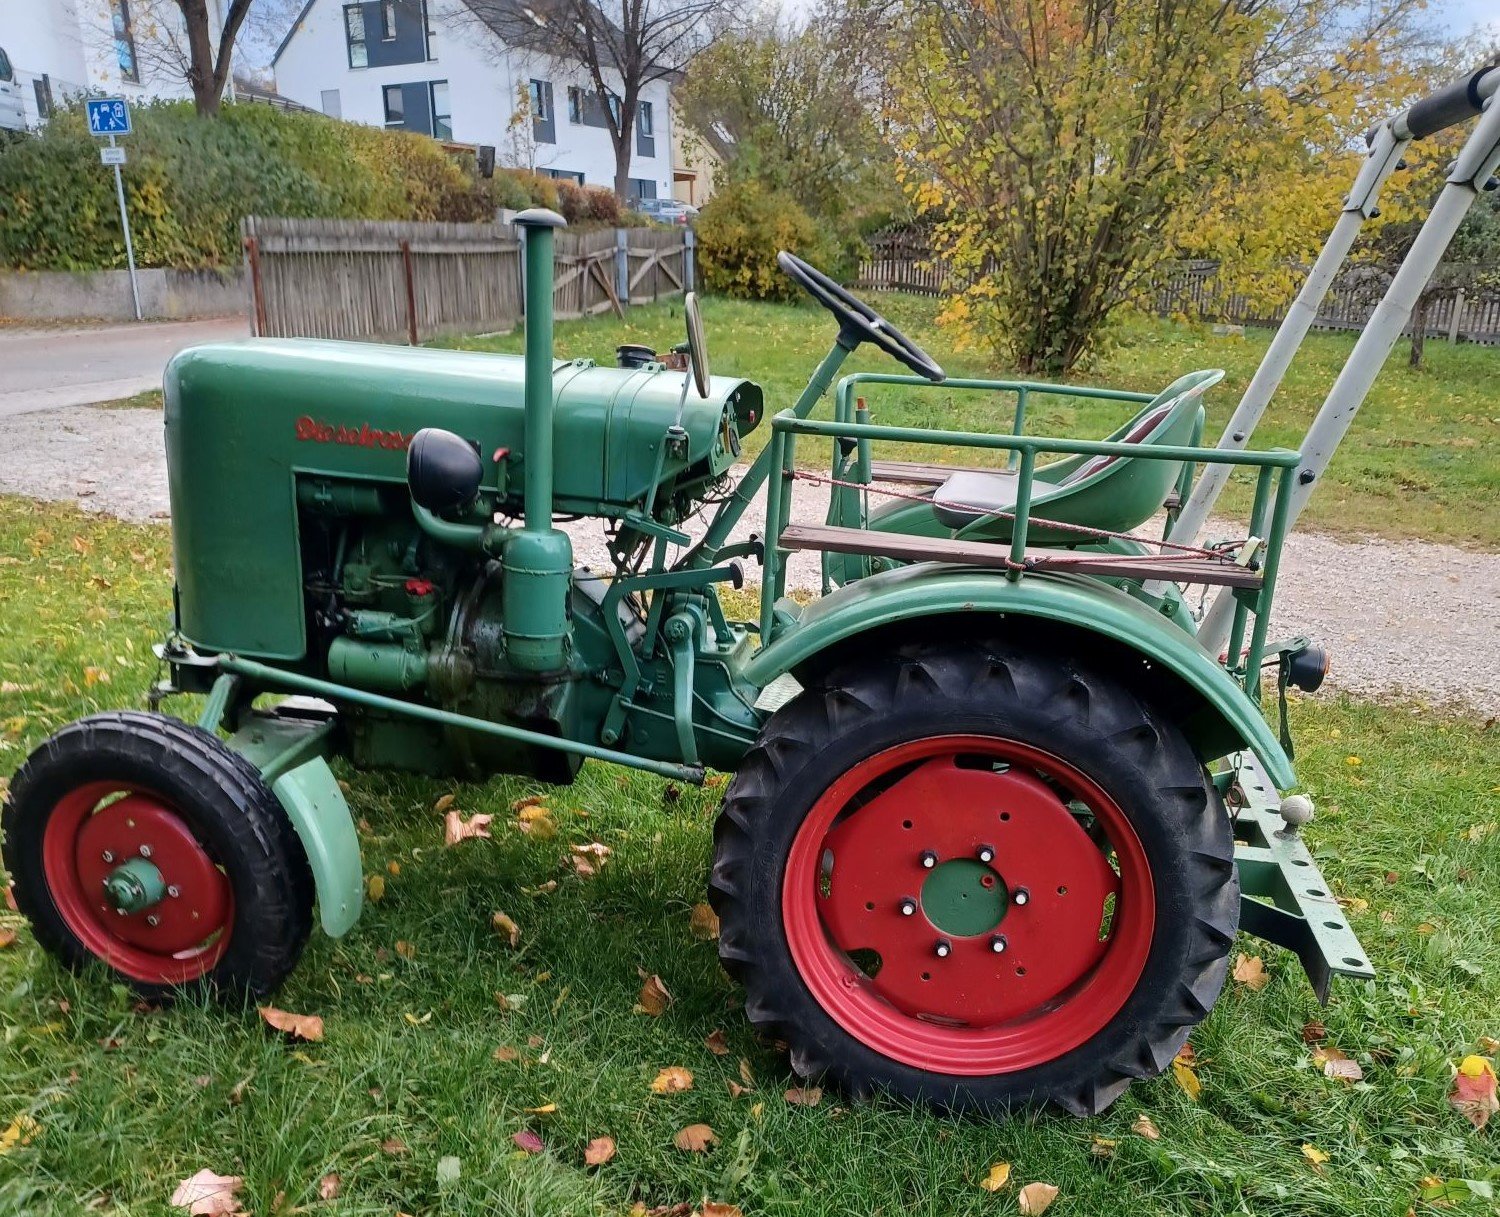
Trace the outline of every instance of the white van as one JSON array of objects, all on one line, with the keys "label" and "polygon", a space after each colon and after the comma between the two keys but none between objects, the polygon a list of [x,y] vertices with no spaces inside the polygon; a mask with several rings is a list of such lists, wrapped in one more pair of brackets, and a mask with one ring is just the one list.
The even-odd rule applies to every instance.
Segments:
[{"label": "white van", "polygon": [[10,61],[3,47],[0,47],[0,130],[24,130],[26,125],[21,86],[17,80]]}]

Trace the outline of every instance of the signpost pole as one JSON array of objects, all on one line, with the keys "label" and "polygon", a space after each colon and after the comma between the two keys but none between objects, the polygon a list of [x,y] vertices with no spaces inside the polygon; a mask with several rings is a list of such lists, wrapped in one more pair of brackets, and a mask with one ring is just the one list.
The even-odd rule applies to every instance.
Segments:
[{"label": "signpost pole", "polygon": [[[124,238],[135,319],[139,321],[143,320],[133,252],[133,246],[120,165],[116,163],[112,166],[114,177],[118,203]],[[109,134],[109,147],[116,147],[115,135]]]}]

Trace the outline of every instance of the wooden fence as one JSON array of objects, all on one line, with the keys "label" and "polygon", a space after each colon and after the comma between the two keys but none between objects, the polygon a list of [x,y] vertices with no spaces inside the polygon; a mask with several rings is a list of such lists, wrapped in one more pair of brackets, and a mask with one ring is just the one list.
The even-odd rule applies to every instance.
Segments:
[{"label": "wooden fence", "polygon": [[[1235,324],[1278,325],[1285,309],[1260,306],[1242,294],[1226,293],[1218,287],[1216,262],[1176,262],[1162,271],[1146,293],[1145,303],[1159,316],[1185,315]],[[1460,285],[1495,278],[1495,267],[1452,267],[1446,271],[1452,282],[1429,288],[1424,303],[1426,336],[1487,345],[1500,345],[1500,289]],[[919,230],[900,228],[880,233],[869,240],[870,255],[861,263],[856,286],[871,290],[894,290],[939,297],[951,290],[953,277],[947,262],[933,257],[927,236]],[[1330,330],[1362,330],[1390,281],[1388,272],[1368,267],[1348,267],[1338,276],[1319,310],[1314,328]]]},{"label": "wooden fence", "polygon": [[[417,342],[440,333],[510,329],[523,315],[521,240],[512,225],[280,219],[249,217],[242,227],[254,333],[264,336],[296,336]],[[623,316],[624,308],[679,294],[693,286],[694,242],[690,229],[614,229],[588,232],[556,232],[554,311],[557,319],[577,318],[612,309]]]}]

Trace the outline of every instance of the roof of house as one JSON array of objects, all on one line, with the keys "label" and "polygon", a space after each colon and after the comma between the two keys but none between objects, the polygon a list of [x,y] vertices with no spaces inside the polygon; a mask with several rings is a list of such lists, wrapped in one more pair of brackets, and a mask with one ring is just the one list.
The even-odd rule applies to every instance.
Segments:
[{"label": "roof of house", "polygon": [[317,0],[307,0],[290,26],[286,34],[277,47],[271,59],[272,67],[277,62],[295,34],[300,30],[305,19]]}]

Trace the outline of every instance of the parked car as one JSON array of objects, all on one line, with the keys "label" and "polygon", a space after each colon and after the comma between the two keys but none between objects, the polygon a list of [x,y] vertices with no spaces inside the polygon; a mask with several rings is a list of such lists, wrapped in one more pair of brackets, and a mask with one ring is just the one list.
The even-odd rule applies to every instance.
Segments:
[{"label": "parked car", "polygon": [[24,130],[26,126],[21,87],[16,78],[11,62],[3,47],[0,47],[0,130]]},{"label": "parked car", "polygon": [[640,199],[634,205],[634,209],[654,221],[665,224],[688,225],[698,216],[698,209],[675,199]]}]

